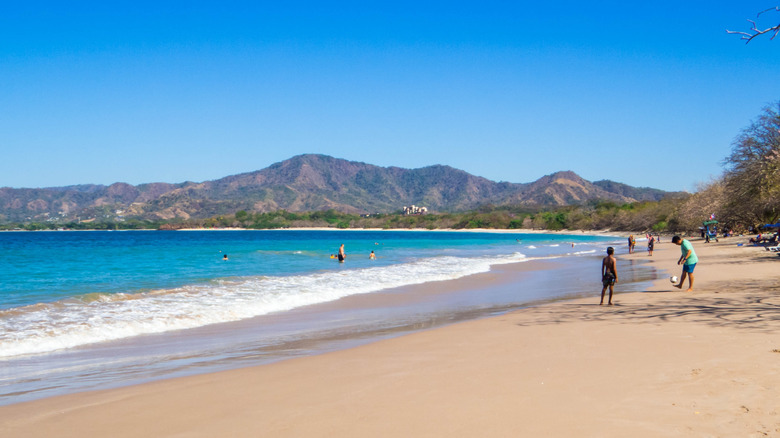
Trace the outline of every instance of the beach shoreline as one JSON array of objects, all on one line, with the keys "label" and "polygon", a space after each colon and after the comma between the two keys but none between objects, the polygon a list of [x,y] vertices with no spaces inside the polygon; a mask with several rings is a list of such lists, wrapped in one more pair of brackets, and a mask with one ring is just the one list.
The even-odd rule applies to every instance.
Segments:
[{"label": "beach shoreline", "polygon": [[[24,315],[28,308],[4,314],[3,327],[11,327],[0,340],[0,356],[7,358],[5,370],[0,375],[0,406],[71,393],[133,385],[161,379],[240,368],[346,348],[401,334],[506,311],[577,293],[577,283],[593,274],[585,266],[614,239],[588,236],[522,235],[517,243],[514,235],[459,233],[341,233],[312,231],[178,234],[149,232],[128,234],[106,232],[93,236],[51,233],[47,236],[29,235],[19,242],[26,245],[51,239],[79,249],[71,252],[100,254],[121,267],[112,274],[144,272],[161,273],[157,261],[164,260],[171,278],[192,288],[188,291],[163,285],[115,300],[81,307],[53,304],[54,313]],[[215,274],[214,281],[184,280],[177,273],[177,260],[190,260],[193,254],[206,254],[186,268],[208,266],[203,275]],[[552,289],[543,287],[536,263],[548,259],[557,266],[558,285]],[[340,265],[326,259],[332,241],[345,241],[352,251],[349,264]],[[82,268],[94,271],[81,287],[72,287],[77,294],[109,268],[88,264]],[[273,262],[280,268],[309,266],[304,275],[275,276]],[[264,303],[277,304],[283,297],[294,302],[289,308],[264,313]],[[84,328],[68,322],[85,319],[90,330],[70,337],[69,330]],[[178,322],[189,320],[190,314],[205,321],[182,330]],[[520,270],[532,271],[520,281],[510,267],[516,261]],[[156,259],[146,260],[146,248],[155,248]],[[52,334],[42,339],[35,333],[38,326]],[[22,289],[24,284],[6,283],[5,290]],[[368,251],[377,248],[379,257],[369,262]],[[144,314],[128,318],[123,316],[143,307]],[[46,341],[49,351],[29,351]],[[221,260],[224,249],[232,255],[230,264]],[[135,285],[130,283],[114,288],[124,293]],[[57,272],[57,265],[40,266],[45,272]],[[150,322],[155,324],[153,333],[144,332]],[[125,243],[131,243],[135,252],[125,252]],[[17,266],[29,266],[35,260],[21,261]],[[101,295],[84,296],[86,304]],[[53,288],[61,287],[62,278],[50,284]],[[131,311],[116,313],[114,305]],[[127,321],[135,331],[128,334]],[[229,304],[244,303],[241,309]],[[185,300],[197,296],[195,303]],[[24,269],[17,278],[24,279]]]},{"label": "beach shoreline", "polygon": [[[745,436],[780,433],[776,395],[780,381],[780,345],[772,335],[780,326],[777,259],[759,248],[737,247],[738,238],[710,244],[693,240],[700,257],[694,293],[685,293],[671,287],[668,279],[657,280],[645,293],[617,294],[614,306],[598,306],[599,284],[588,285],[592,298],[546,304],[501,315],[448,325],[349,349],[243,369],[173,379],[117,389],[75,394],[0,407],[0,431],[10,436],[213,436],[228,433],[233,436],[451,436],[542,434],[549,436]],[[651,258],[643,251],[618,256],[619,264],[644,259],[677,275],[675,263],[680,249],[665,239]]]},{"label": "beach shoreline", "polygon": [[288,227],[284,228],[263,229],[243,228],[184,228],[171,231],[370,231],[374,232],[391,231],[424,232],[455,232],[478,233],[496,233],[519,234],[552,234],[575,235],[586,235],[616,237],[622,237],[629,234],[644,235],[646,232],[628,232],[605,230],[573,230],[519,229],[479,228],[463,228],[459,229],[451,228],[438,228],[434,229],[420,228],[347,228],[325,227]]},{"label": "beach shoreline", "polygon": [[[360,232],[392,232],[396,231],[409,232],[447,232],[472,233],[519,234],[541,234],[583,236],[590,236],[624,238],[629,235],[644,236],[644,231],[583,230],[511,229],[485,228],[456,229],[452,228],[438,228],[434,229],[420,228],[394,228],[390,229],[380,228],[347,228],[325,227],[298,227],[262,229],[230,227],[228,228],[184,228],[172,230],[138,229],[124,229],[114,230],[90,229],[32,230],[0,230],[0,233],[43,233],[52,232],[56,233],[69,232],[138,232],[159,231],[182,232],[196,232],[200,231],[217,232],[246,231],[332,231],[347,232],[351,231]],[[664,232],[663,236],[672,235]]]}]

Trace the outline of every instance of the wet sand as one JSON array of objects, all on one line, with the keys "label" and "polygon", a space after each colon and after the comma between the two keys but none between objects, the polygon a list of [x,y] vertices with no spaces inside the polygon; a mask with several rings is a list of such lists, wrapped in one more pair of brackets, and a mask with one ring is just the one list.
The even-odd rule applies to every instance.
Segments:
[{"label": "wet sand", "polygon": [[[81,393],[0,407],[0,436],[50,437],[221,436],[355,436],[463,436],[776,436],[780,434],[780,283],[780,258],[760,248],[736,246],[737,237],[714,244],[692,241],[700,259],[693,293],[673,288],[667,279],[657,281],[644,293],[618,294],[614,306],[598,306],[598,284],[583,284],[582,289],[594,289],[590,298],[545,304],[489,318],[463,322],[330,353],[230,371],[172,379],[118,389]],[[666,239],[649,259],[645,251],[619,256],[618,268],[640,257],[679,276],[679,248]]]}]

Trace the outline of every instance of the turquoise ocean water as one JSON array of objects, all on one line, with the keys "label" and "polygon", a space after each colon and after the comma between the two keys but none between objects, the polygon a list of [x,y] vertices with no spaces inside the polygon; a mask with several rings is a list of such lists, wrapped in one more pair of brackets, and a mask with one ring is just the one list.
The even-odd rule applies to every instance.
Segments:
[{"label": "turquoise ocean water", "polygon": [[[608,244],[622,245],[622,239],[577,235],[442,232],[277,230],[273,231],[227,231],[23,232],[0,232],[0,405],[63,393],[130,384],[160,378],[245,366],[345,347],[395,334],[522,307],[538,301],[578,296],[600,288],[598,277],[599,260]],[[558,264],[554,287],[550,287],[549,272],[530,275],[513,285],[422,296],[404,296],[404,286],[454,279],[487,272],[502,265],[537,260]],[[636,288],[657,276],[649,267],[630,267]],[[343,242],[348,256],[344,264],[330,258]],[[589,291],[583,290],[582,281],[587,277],[593,283]],[[377,258],[370,261],[369,252],[375,251]]]}]

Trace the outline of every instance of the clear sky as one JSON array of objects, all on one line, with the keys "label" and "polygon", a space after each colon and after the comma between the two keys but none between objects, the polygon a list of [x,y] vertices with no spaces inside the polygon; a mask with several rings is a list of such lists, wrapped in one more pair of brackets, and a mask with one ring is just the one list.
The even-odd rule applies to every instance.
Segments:
[{"label": "clear sky", "polygon": [[[780,0],[627,2],[425,1],[190,1],[44,2],[4,2],[0,8],[0,187],[41,187],[86,184],[204,181],[256,170],[302,153],[321,153],[376,165],[414,168],[443,163],[495,181],[528,182],[559,170],[572,170],[588,180],[610,179],[636,186],[695,191],[696,185],[719,175],[734,138],[769,104],[780,100],[780,38],[761,37],[747,44],[725,30],[747,30],[756,13],[779,4]],[[759,28],[780,23],[780,12],[770,12],[759,18]]]}]

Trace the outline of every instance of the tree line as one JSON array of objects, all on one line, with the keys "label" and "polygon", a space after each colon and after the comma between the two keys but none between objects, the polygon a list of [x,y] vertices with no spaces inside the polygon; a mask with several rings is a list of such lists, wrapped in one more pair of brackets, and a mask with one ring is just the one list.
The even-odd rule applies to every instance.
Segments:
[{"label": "tree line", "polygon": [[49,230],[62,228],[76,230],[113,230],[146,229],[174,230],[188,228],[214,229],[219,228],[272,229],[295,228],[316,228],[356,229],[363,228],[388,229],[528,229],[551,230],[575,229],[582,230],[601,230],[605,229],[630,231],[643,230],[662,232],[675,226],[674,211],[681,202],[681,198],[671,198],[660,201],[619,204],[608,201],[596,201],[583,205],[544,209],[515,206],[484,206],[474,211],[454,213],[431,213],[419,215],[406,215],[399,213],[362,215],[340,212],[335,210],[304,212],[291,212],[283,210],[256,213],[240,211],[233,215],[223,215],[201,220],[147,221],[137,220],[92,222],[87,224],[74,222],[62,224],[50,223],[4,224],[0,229]]},{"label": "tree line", "polygon": [[759,116],[737,136],[732,145],[731,154],[724,160],[724,172],[721,177],[702,185],[679,209],[680,226],[690,228],[701,218],[702,213],[711,213],[727,228],[741,229],[756,228],[765,224],[774,224],[780,221],[780,100],[765,107]]},{"label": "tree line", "polygon": [[236,227],[254,229],[302,228],[323,227],[344,229],[357,228],[398,229],[520,229],[560,230],[566,229],[631,231],[642,230],[662,232],[675,226],[674,211],[682,200],[678,198],[671,198],[659,201],[622,204],[606,201],[596,201],[583,205],[536,210],[517,206],[485,206],[475,211],[455,213],[430,213],[421,215],[385,214],[361,215],[344,213],[333,210],[314,212],[295,213],[282,210],[273,212],[259,213],[239,212],[234,216],[220,216],[203,221],[204,228],[215,228]]}]

